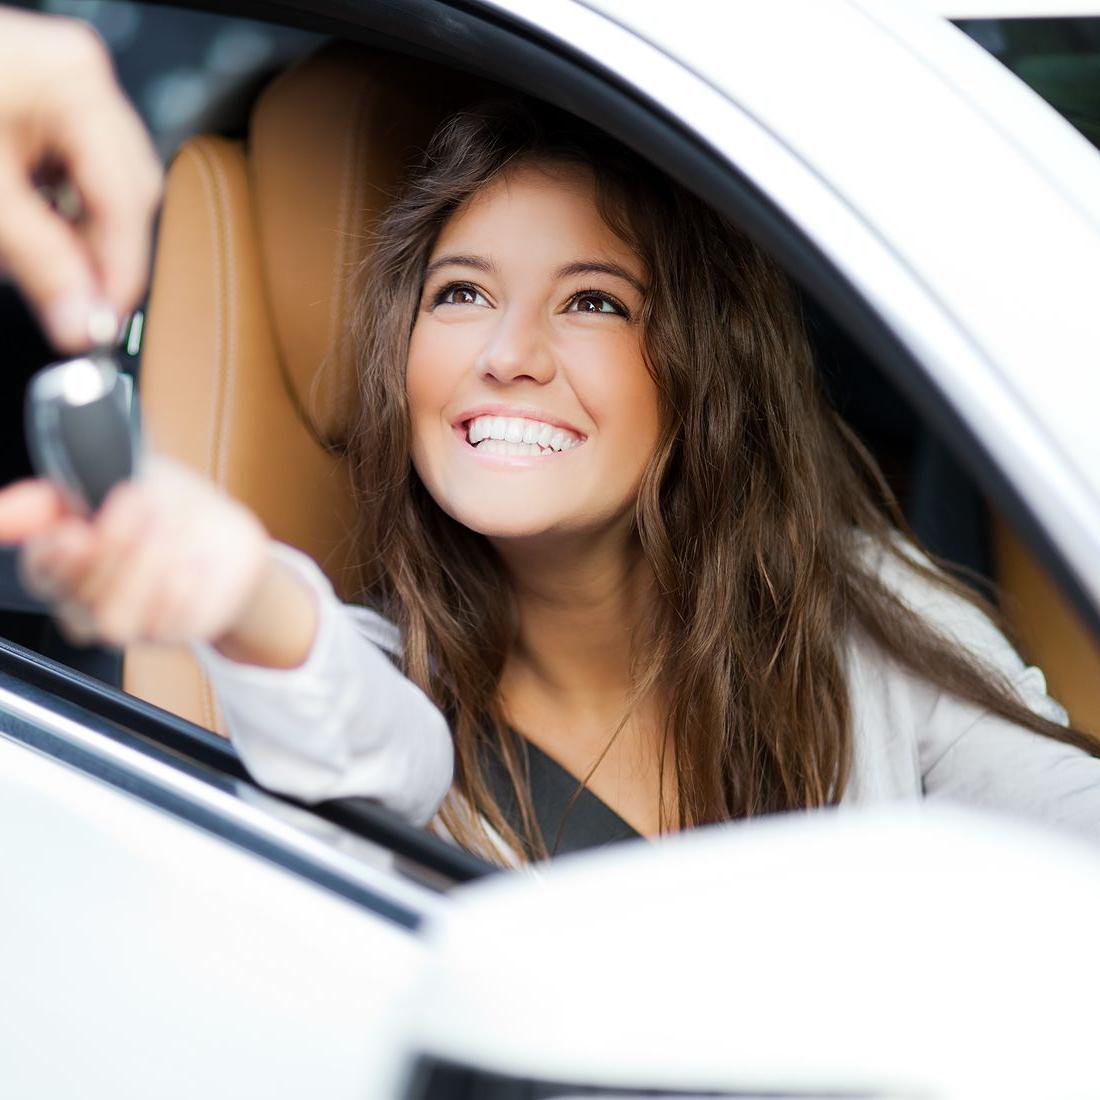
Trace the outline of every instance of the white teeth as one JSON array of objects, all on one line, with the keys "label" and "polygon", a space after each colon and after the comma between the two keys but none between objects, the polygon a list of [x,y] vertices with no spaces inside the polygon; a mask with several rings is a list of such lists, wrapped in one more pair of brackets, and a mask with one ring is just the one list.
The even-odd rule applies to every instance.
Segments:
[{"label": "white teeth", "polygon": [[[472,445],[490,453],[509,453],[540,454],[571,449],[584,441],[569,430],[558,428],[540,421],[523,418],[495,416],[479,416],[467,423],[467,439]],[[522,447],[520,452],[505,451],[496,446],[489,447],[490,442]]]},{"label": "white teeth", "polygon": [[482,442],[477,448],[480,453],[514,456],[521,456],[544,455],[553,453],[534,444],[515,443],[499,440],[489,439]]}]

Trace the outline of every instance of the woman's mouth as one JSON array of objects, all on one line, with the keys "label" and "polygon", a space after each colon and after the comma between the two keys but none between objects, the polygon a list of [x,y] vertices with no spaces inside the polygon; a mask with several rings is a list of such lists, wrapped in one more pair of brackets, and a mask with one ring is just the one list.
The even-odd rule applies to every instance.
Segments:
[{"label": "woman's mouth", "polygon": [[534,419],[488,415],[473,418],[464,424],[466,441],[481,453],[514,456],[546,456],[572,449],[584,442],[584,437],[569,430]]}]

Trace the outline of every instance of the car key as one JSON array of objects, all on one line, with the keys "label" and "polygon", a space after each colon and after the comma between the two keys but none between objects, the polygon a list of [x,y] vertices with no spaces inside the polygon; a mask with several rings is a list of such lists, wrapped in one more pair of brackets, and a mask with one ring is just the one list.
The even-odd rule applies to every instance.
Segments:
[{"label": "car key", "polygon": [[131,381],[119,370],[111,349],[119,327],[110,309],[93,315],[90,334],[98,347],[88,354],[50,365],[33,376],[27,390],[25,412],[28,449],[36,471],[59,486],[71,508],[83,514],[95,513],[114,485],[137,474],[140,454],[140,433],[131,411]]}]

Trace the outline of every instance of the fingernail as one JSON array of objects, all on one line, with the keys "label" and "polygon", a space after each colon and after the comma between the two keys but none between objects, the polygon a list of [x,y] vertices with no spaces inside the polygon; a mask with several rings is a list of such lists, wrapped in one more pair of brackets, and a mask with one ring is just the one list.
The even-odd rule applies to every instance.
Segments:
[{"label": "fingernail", "polygon": [[113,345],[118,341],[120,325],[119,319],[113,307],[108,302],[101,300],[92,304],[87,321],[87,333],[93,346],[100,347],[108,347]]},{"label": "fingernail", "polygon": [[89,326],[93,307],[90,298],[79,295],[71,295],[55,302],[48,307],[44,320],[49,336],[58,348],[66,350],[80,350],[88,347],[90,340]]}]

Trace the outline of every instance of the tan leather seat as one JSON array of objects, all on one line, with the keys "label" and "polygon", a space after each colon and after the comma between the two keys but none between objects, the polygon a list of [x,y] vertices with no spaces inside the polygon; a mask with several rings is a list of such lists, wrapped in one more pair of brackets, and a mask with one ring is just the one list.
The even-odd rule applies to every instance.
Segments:
[{"label": "tan leather seat", "polygon": [[1003,597],[1002,610],[1013,627],[1026,659],[1041,668],[1046,676],[1050,694],[1065,706],[1074,725],[1100,737],[1100,647],[1073,610],[1009,526],[1003,520],[994,519],[993,540],[995,575]]},{"label": "tan leather seat", "polygon": [[[247,144],[211,136],[192,139],[181,148],[168,175],[150,297],[140,386],[146,430],[154,450],[184,461],[253,509],[274,537],[306,551],[322,565],[342,595],[354,592],[353,504],[348,465],[342,453],[356,406],[352,351],[345,336],[352,304],[349,277],[363,257],[366,236],[408,158],[422,148],[440,116],[483,88],[420,63],[347,46],[327,48],[279,77],[256,101]],[[224,731],[210,691],[195,660],[184,650],[138,645],[125,653],[124,689],[207,728]]]}]

